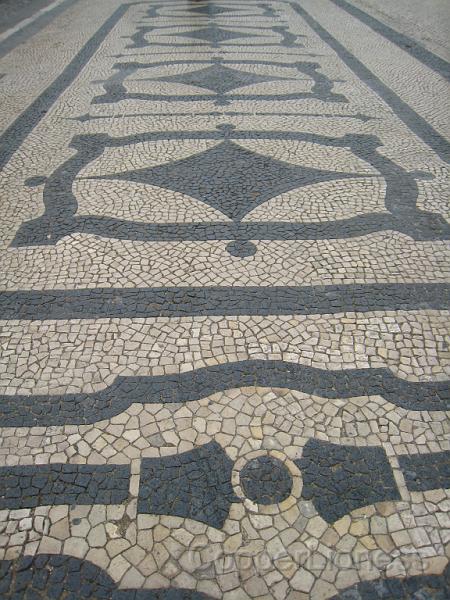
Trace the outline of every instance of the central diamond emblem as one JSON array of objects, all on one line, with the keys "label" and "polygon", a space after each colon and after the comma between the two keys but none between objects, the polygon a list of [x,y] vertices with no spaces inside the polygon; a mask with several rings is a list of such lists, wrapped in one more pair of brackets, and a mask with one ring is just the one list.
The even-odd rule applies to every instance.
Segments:
[{"label": "central diamond emblem", "polygon": [[274,76],[265,76],[241,71],[218,64],[217,64],[189,73],[163,77],[156,79],[159,81],[174,82],[209,89],[218,94],[226,93],[237,88],[254,84],[271,81],[291,79],[290,78]]},{"label": "central diamond emblem", "polygon": [[206,15],[213,16],[229,12],[233,12],[240,9],[232,8],[227,8],[213,4],[207,5],[190,7],[188,8],[189,12]]},{"label": "central diamond emblem", "polygon": [[224,29],[223,28],[210,26],[208,27],[190,32],[178,33],[175,35],[178,37],[187,37],[194,38],[210,42],[221,42],[233,39],[247,37],[258,37],[253,34],[241,32],[235,32]]},{"label": "central diamond emblem", "polygon": [[354,174],[334,172],[291,164],[246,150],[228,139],[218,145],[202,153],[167,164],[106,176],[92,177],[97,179],[123,180],[156,186],[191,196],[222,212],[226,216],[234,220],[240,220],[255,208],[273,197],[296,188],[316,183],[353,177]]}]

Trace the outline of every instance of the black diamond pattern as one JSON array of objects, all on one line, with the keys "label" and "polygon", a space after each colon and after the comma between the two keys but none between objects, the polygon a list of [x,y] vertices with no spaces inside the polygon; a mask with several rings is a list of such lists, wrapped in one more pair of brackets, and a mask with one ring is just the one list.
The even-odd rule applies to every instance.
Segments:
[{"label": "black diamond pattern", "polygon": [[232,8],[228,8],[220,6],[213,4],[204,4],[206,5],[188,7],[189,12],[196,13],[202,15],[214,16],[225,13],[230,12],[234,12],[240,9]]},{"label": "black diamond pattern", "polygon": [[252,210],[275,196],[299,187],[321,182],[354,177],[354,174],[333,172],[302,166],[294,165],[259,154],[243,148],[231,141],[226,140],[217,146],[204,152],[171,163],[103,177],[94,177],[94,179],[107,179],[124,180],[156,186],[185,194],[204,202],[234,220],[239,220]]},{"label": "black diamond pattern", "polygon": [[230,31],[219,27],[208,26],[204,28],[188,32],[178,33],[175,35],[178,37],[188,37],[210,42],[211,43],[217,43],[234,39],[239,38],[258,37],[254,34]]},{"label": "black diamond pattern", "polygon": [[251,85],[263,82],[282,80],[287,78],[275,76],[266,76],[245,72],[219,64],[215,64],[199,70],[188,73],[158,78],[158,81],[163,81],[179,83],[209,89],[218,94],[222,94],[243,86]]}]

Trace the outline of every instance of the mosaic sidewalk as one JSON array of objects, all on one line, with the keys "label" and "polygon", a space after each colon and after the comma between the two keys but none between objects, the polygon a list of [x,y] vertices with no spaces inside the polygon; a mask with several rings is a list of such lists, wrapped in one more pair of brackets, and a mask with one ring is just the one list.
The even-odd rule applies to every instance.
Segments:
[{"label": "mosaic sidewalk", "polygon": [[426,43],[427,21],[414,32],[412,4],[404,20],[398,9],[371,0],[187,1],[61,0],[0,43],[0,238],[0,597],[5,599],[208,600],[444,600],[450,597],[450,326],[450,112],[448,106],[450,67],[442,38]]}]

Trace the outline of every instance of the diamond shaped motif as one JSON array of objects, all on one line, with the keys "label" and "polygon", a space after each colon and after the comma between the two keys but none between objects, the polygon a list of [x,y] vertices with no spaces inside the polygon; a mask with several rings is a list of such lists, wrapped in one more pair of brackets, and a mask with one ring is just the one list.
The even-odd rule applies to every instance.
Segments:
[{"label": "diamond shaped motif", "polygon": [[211,43],[217,43],[234,39],[248,37],[258,37],[254,34],[239,32],[234,32],[218,27],[211,26],[189,32],[177,33],[176,37],[187,37],[207,41]]},{"label": "diamond shaped motif", "polygon": [[226,93],[237,88],[263,82],[289,79],[289,78],[274,76],[264,76],[248,72],[244,72],[218,64],[215,64],[193,72],[158,78],[158,81],[174,82],[209,89],[219,94]]},{"label": "diamond shaped motif", "polygon": [[96,179],[107,179],[124,180],[156,186],[191,196],[218,210],[231,219],[240,220],[248,213],[259,205],[280,194],[296,188],[320,182],[354,177],[354,174],[333,172],[303,166],[293,165],[243,148],[231,141],[226,140],[218,145],[204,152],[171,163],[108,176],[92,177]]},{"label": "diamond shaped motif", "polygon": [[240,9],[232,8],[228,8],[216,5],[217,4],[205,4],[207,5],[189,7],[189,12],[196,13],[202,15],[214,16],[225,13],[230,12],[234,12]]}]

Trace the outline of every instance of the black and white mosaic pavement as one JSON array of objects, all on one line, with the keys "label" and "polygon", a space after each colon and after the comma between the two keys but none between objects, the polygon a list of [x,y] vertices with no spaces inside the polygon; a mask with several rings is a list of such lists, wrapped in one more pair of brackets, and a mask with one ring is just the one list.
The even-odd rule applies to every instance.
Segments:
[{"label": "black and white mosaic pavement", "polygon": [[448,44],[441,33],[450,17],[446,3],[436,0],[427,12],[415,2],[374,0],[241,0],[57,1],[17,29],[0,35],[0,204],[0,596],[9,599],[222,600],[443,599],[449,597],[450,499],[449,161]]}]

